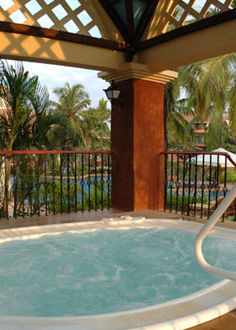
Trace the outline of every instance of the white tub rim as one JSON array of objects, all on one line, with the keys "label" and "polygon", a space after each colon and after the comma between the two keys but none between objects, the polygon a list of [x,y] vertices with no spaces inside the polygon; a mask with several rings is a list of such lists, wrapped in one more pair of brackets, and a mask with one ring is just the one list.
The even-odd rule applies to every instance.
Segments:
[{"label": "white tub rim", "polygon": [[[70,325],[78,324],[79,321],[88,320],[103,320],[115,318],[122,318],[122,316],[128,316],[134,319],[138,315],[148,312],[155,312],[159,310],[173,307],[203,298],[226,287],[231,287],[235,288],[234,294],[230,297],[225,298],[225,300],[202,309],[184,316],[178,315],[174,318],[164,321],[153,323],[151,319],[144,327],[139,324],[133,326],[132,329],[166,329],[168,323],[169,329],[186,329],[193,326],[204,323],[229,312],[236,308],[236,284],[229,280],[222,280],[213,285],[206,288],[180,298],[173,299],[166,302],[141,308],[118,312],[80,316],[66,317],[26,317],[0,316],[0,329],[5,329],[6,324],[17,327],[13,329],[23,329],[29,321],[32,326],[43,326],[36,329],[44,329],[45,326],[56,325],[66,322],[67,325],[65,329],[70,329]],[[133,220],[127,221],[98,221],[78,222],[27,227],[20,227],[0,230],[0,242],[5,237],[6,241],[18,239],[29,239],[33,236],[52,235],[76,229],[92,227],[114,229],[121,226],[125,227],[134,225],[142,227],[144,223],[149,226],[160,225],[164,225],[171,228],[176,227],[189,231],[193,230],[197,232],[203,225],[195,222],[171,219],[146,219],[143,221],[137,221]],[[219,237],[235,236],[236,242],[236,231],[226,228],[218,227],[213,230],[213,234]],[[204,322],[198,323],[198,320],[203,320]]]}]

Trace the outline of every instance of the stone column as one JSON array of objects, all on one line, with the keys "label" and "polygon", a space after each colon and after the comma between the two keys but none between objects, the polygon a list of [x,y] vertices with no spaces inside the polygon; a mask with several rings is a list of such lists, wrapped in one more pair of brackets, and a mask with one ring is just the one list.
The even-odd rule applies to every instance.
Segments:
[{"label": "stone column", "polygon": [[172,79],[177,78],[177,73],[172,71],[167,71],[154,74],[150,72],[146,66],[134,63],[127,63],[114,73],[100,73],[99,76],[108,81],[114,81],[116,85],[121,91],[119,101],[112,104],[111,134],[112,168],[112,207],[116,209],[125,211],[150,209],[155,210],[159,210],[163,209],[164,192],[164,158],[157,155],[164,150],[164,84]]}]

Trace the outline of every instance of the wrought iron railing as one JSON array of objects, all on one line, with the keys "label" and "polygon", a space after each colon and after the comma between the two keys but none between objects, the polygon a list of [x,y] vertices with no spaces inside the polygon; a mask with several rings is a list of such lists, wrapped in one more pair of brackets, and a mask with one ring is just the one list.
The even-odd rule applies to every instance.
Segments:
[{"label": "wrought iron railing", "polygon": [[45,214],[44,215],[82,211],[101,210],[110,208],[111,193],[111,155],[109,151],[15,151],[11,152],[5,151],[0,151],[0,217],[4,218],[29,216]]},{"label": "wrought iron railing", "polygon": [[[236,164],[229,154],[224,152],[188,151],[168,151],[160,153],[160,156],[165,158],[164,189],[164,209],[166,210],[184,215],[203,218],[204,217],[209,218],[213,212],[225,197],[227,192],[233,185],[236,181]],[[236,221],[236,204],[234,200],[222,217],[222,222],[226,219]]]}]

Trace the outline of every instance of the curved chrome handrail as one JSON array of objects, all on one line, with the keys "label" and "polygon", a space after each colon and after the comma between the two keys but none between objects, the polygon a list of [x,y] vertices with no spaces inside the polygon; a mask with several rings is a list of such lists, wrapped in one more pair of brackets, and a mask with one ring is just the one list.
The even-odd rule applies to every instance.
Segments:
[{"label": "curved chrome handrail", "polygon": [[206,271],[212,274],[225,278],[235,281],[236,281],[236,272],[234,272],[226,270],[210,265],[205,259],[203,255],[202,249],[202,245],[205,238],[209,233],[214,226],[224,213],[232,202],[233,202],[236,197],[236,184],[234,184],[234,185],[230,191],[228,192],[226,196],[214,212],[210,217],[208,221],[201,229],[196,238],[195,243],[195,255],[200,266]]}]

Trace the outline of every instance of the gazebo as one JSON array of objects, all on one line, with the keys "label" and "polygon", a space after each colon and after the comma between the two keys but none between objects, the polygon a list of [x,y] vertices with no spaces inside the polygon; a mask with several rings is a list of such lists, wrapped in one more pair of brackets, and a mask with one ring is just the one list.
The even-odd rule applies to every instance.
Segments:
[{"label": "gazebo", "polygon": [[[167,199],[167,187],[170,192],[170,211],[172,207],[172,200],[174,188],[177,196],[180,188],[182,195],[182,210],[187,195],[188,209],[190,214],[190,200],[193,184],[190,171],[184,171],[180,182],[179,168],[191,164],[191,153],[183,152],[171,152],[170,174],[168,179],[168,168],[163,161],[168,159],[165,147],[164,85],[177,77],[176,67],[216,56],[236,52],[236,16],[235,1],[231,0],[0,0],[0,58],[30,61],[99,70],[99,77],[115,85],[120,91],[119,100],[112,102],[111,136],[112,140],[111,152],[112,156],[112,208],[120,210],[162,210]],[[146,315],[145,307],[139,314],[124,313],[124,318],[119,314],[114,315],[113,324],[105,314],[84,323],[84,317],[78,327],[94,329],[111,329],[115,323],[120,330],[124,320],[123,328],[131,328],[135,319],[135,327],[154,329],[157,322],[166,322],[167,318],[171,323],[162,323],[162,328],[179,327],[180,315],[184,314],[183,323],[185,328],[202,323],[226,313],[235,308],[235,283],[224,282],[222,286],[217,286],[216,295],[210,289],[196,297],[196,300],[179,300],[179,305],[172,304],[172,309],[169,314],[169,305],[162,304],[163,309],[157,310],[152,308]],[[15,326],[22,329],[32,324],[37,327],[47,327],[47,320],[41,321],[37,318],[35,324],[21,318],[13,320],[7,317],[0,327]],[[25,240],[25,230],[19,229],[19,234],[11,230],[2,232],[1,240],[10,241],[19,235]],[[204,174],[199,188],[197,184],[197,170],[195,173],[194,190],[201,189],[201,211],[205,186]],[[70,210],[70,168],[67,164],[68,214]],[[67,328],[68,320],[62,321],[52,319],[52,328],[61,327]],[[44,165],[46,215],[47,217],[47,160]],[[34,231],[30,228],[28,234],[37,236],[44,235],[44,229],[36,226]],[[8,211],[8,181],[5,174],[5,196],[4,205]],[[39,172],[35,180],[38,200],[38,215],[40,215],[39,186]],[[29,183],[32,184],[33,162],[30,161]],[[233,316],[228,315],[231,326],[235,326],[235,310]],[[58,226],[52,226],[50,230],[59,232]],[[71,329],[79,325],[72,319]],[[212,189],[210,175],[208,197]],[[176,153],[176,176],[173,163]],[[178,258],[174,245],[168,242]],[[28,205],[32,208],[32,194]],[[55,295],[57,300],[64,299],[59,295]],[[178,196],[176,206],[176,218],[178,209]],[[76,208],[77,206],[77,195],[75,190]],[[19,294],[19,299],[23,299],[24,295]],[[60,167],[60,177],[64,172]],[[23,216],[24,214],[24,194],[23,196]],[[61,200],[63,190],[61,181]],[[24,185],[19,186],[24,191]],[[196,197],[194,203],[196,211]],[[55,195],[53,201],[55,207]],[[61,202],[61,214],[63,210]]]},{"label": "gazebo", "polygon": [[164,160],[158,157],[158,153],[164,150],[164,84],[177,77],[176,71],[171,71],[176,67],[204,59],[236,51],[236,9],[233,9],[232,0],[206,0],[200,1],[188,0],[47,0],[0,0],[0,58],[16,59],[100,70],[99,77],[115,84],[120,90],[120,101],[112,103],[112,207],[122,210],[163,209],[164,190]]}]

